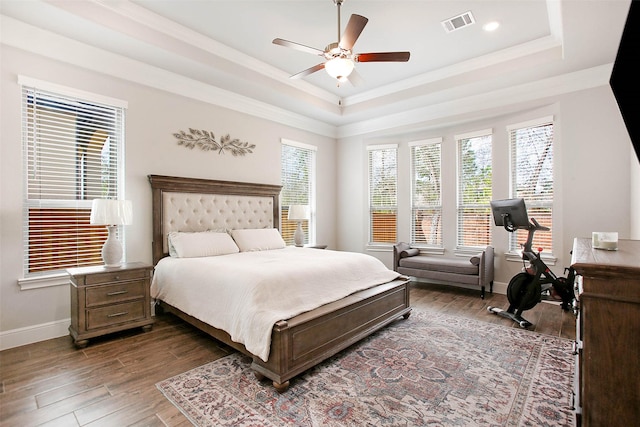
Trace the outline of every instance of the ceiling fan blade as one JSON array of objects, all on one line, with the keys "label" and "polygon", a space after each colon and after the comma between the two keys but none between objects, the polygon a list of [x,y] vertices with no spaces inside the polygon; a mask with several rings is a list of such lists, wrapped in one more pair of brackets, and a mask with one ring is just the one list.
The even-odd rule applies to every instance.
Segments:
[{"label": "ceiling fan blade", "polygon": [[353,46],[363,30],[368,21],[368,18],[356,14],[352,14],[345,30],[339,42],[339,46],[343,49],[351,50]]},{"label": "ceiling fan blade", "polygon": [[325,51],[311,47],[294,42],[278,38],[273,40],[273,44],[275,44],[283,46],[288,47],[315,55],[323,56]]},{"label": "ceiling fan blade", "polygon": [[317,71],[321,70],[325,68],[325,63],[321,63],[291,76],[289,77],[292,79],[298,79],[304,77],[313,73]]},{"label": "ceiling fan blade", "polygon": [[358,70],[354,69],[347,78],[349,81],[353,86],[357,86],[363,83],[364,83],[364,79],[362,77],[357,71]]},{"label": "ceiling fan blade", "polygon": [[353,55],[356,62],[407,62],[410,57],[410,52],[380,52],[376,53],[362,53]]}]

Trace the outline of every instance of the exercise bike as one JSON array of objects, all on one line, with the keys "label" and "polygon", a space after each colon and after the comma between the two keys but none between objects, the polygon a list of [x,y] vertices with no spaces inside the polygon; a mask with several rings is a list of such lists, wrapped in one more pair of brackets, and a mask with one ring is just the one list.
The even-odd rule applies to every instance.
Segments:
[{"label": "exercise bike", "polygon": [[541,247],[536,253],[532,248],[533,239],[535,231],[549,231],[550,228],[542,226],[532,217],[529,221],[524,199],[509,199],[505,200],[492,201],[491,206],[496,226],[502,226],[509,232],[514,232],[519,229],[528,229],[528,236],[526,241],[522,246],[523,271],[515,275],[510,281],[507,288],[507,294],[509,305],[507,311],[497,307],[488,306],[488,311],[514,321],[522,328],[527,328],[534,325],[522,317],[523,312],[532,308],[538,303],[544,300],[559,302],[562,309],[576,311],[577,304],[574,291],[575,271],[572,267],[565,268],[566,277],[557,277],[541,259]]}]

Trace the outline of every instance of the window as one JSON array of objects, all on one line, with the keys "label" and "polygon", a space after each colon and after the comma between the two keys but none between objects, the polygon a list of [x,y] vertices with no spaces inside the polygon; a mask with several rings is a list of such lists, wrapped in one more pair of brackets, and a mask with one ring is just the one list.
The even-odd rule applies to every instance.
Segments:
[{"label": "window", "polygon": [[78,92],[20,76],[19,82],[22,87],[22,116],[25,193],[23,206],[24,222],[24,278],[59,272],[66,268],[102,264],[101,249],[107,235],[106,227],[89,225],[92,198],[122,199],[123,170],[124,103],[88,94],[77,96]]},{"label": "window", "polygon": [[492,129],[455,136],[458,150],[458,184],[457,207],[457,246],[459,249],[485,247],[491,243],[491,230],[493,221],[490,203],[492,196]]},{"label": "window", "polygon": [[370,231],[369,240],[370,244],[397,243],[397,145],[367,146],[368,153],[369,197]]},{"label": "window", "polygon": [[418,141],[409,144],[411,149],[412,189],[411,203],[412,207],[411,236],[411,244],[442,248],[442,213],[441,190],[441,137],[424,141]]},{"label": "window", "polygon": [[[530,218],[535,218],[541,225],[552,228],[554,187],[553,174],[553,129],[552,116],[544,119],[514,125],[508,127],[511,150],[512,175],[511,180],[512,192],[511,197],[524,198]],[[553,253],[552,232],[535,232],[534,248],[541,247],[548,255]],[[520,249],[520,244],[526,242],[527,230],[519,230],[512,234],[510,243],[512,252]]]},{"label": "window", "polygon": [[297,225],[296,221],[287,220],[289,205],[308,205],[310,210],[310,220],[301,222],[305,237],[305,244],[315,241],[315,191],[316,147],[309,145],[287,140],[282,140],[281,163],[281,179],[282,183],[281,198],[281,234],[286,243],[292,245],[294,244],[294,235]]}]

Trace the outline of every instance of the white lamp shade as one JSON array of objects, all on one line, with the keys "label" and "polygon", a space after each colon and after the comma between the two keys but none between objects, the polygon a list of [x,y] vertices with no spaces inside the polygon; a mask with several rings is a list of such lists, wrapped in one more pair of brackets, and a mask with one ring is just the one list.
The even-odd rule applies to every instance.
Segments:
[{"label": "white lamp shade", "polygon": [[337,57],[330,60],[325,63],[325,69],[330,76],[339,80],[342,81],[346,80],[353,70],[355,65],[353,60],[347,58]]},{"label": "white lamp shade", "polygon": [[308,205],[290,205],[288,212],[288,220],[301,221],[310,219],[310,211]]},{"label": "white lamp shade", "polygon": [[130,225],[132,222],[132,204],[130,200],[93,199],[90,219],[90,223],[96,225]]}]

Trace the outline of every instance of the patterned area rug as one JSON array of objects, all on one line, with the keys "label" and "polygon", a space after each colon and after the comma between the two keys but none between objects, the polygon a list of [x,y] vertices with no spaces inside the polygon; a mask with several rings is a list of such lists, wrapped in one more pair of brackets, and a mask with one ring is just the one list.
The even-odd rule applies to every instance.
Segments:
[{"label": "patterned area rug", "polygon": [[532,332],[444,314],[414,310],[410,318],[396,322],[291,381],[290,387],[283,395],[276,392],[269,381],[257,381],[250,368],[251,359],[240,354],[233,354],[159,383],[156,387],[197,426],[482,426],[573,426],[574,416],[571,408],[574,365],[571,341]]}]

